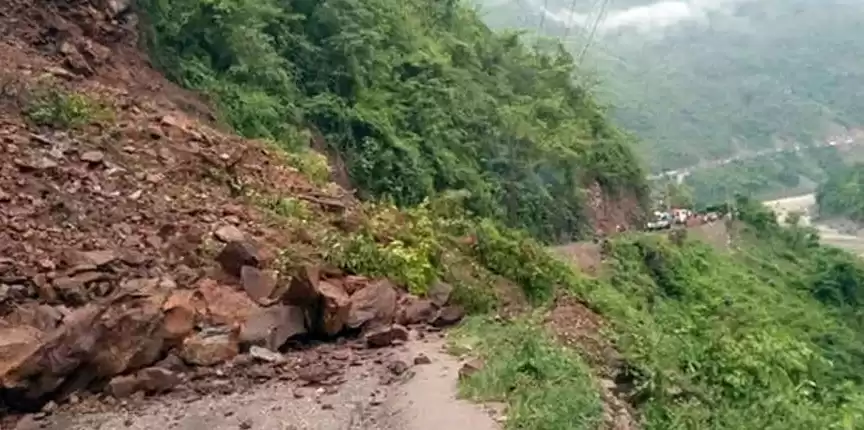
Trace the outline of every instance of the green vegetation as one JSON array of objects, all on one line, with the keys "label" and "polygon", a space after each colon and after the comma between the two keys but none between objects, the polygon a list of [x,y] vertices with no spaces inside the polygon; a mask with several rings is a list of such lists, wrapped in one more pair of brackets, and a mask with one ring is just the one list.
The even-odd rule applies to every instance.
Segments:
[{"label": "green vegetation", "polygon": [[[548,257],[544,274],[566,290],[590,301],[613,326],[617,343],[635,380],[631,401],[644,416],[647,429],[854,429],[864,422],[864,330],[861,307],[864,300],[864,263],[848,253],[819,245],[816,232],[800,227],[781,228],[771,212],[742,198],[737,201],[740,220],[732,230],[736,242],[733,251],[717,250],[696,240],[672,241],[663,236],[641,234],[613,239],[602,276],[588,280]],[[507,399],[517,417],[507,428],[520,429],[595,428],[597,398],[584,388],[593,385],[582,361],[551,345],[531,319],[508,323],[474,320],[456,337],[456,345],[469,346],[471,353],[488,359],[490,366],[464,383],[465,393],[474,399]],[[561,405],[555,396],[568,398],[573,404]]]},{"label": "green vegetation", "polygon": [[691,191],[697,206],[730,200],[739,194],[757,199],[769,199],[811,192],[815,190],[818,184],[826,180],[829,174],[845,166],[843,157],[833,146],[804,150],[800,153],[784,152],[769,156],[731,162],[727,165],[716,168],[697,170],[685,179],[684,183]]},{"label": "green vegetation", "polygon": [[227,121],[244,135],[272,138],[290,148],[298,148],[300,131],[308,126],[321,131],[328,145],[344,157],[352,180],[364,197],[390,199],[399,206],[412,206],[445,190],[468,190],[466,205],[475,214],[526,230],[545,240],[566,240],[587,231],[582,192],[583,185],[597,182],[613,195],[621,191],[639,199],[645,196],[644,173],[631,151],[629,139],[606,121],[603,111],[584,88],[573,83],[575,69],[571,56],[562,49],[530,50],[513,34],[496,34],[484,26],[473,11],[457,2],[373,0],[284,1],[220,0],[146,0],[139,3],[146,16],[147,39],[154,61],[175,81],[210,94],[221,107]]},{"label": "green vegetation", "polygon": [[451,342],[454,351],[478,355],[485,361],[482,370],[470,376],[462,386],[462,395],[480,401],[508,402],[507,427],[515,429],[560,430],[593,430],[600,427],[602,412],[597,383],[593,378],[589,367],[576,353],[560,347],[541,330],[537,328],[538,321],[526,319],[511,323],[499,324],[480,318],[472,318],[457,331]]},{"label": "green vegetation", "polygon": [[859,163],[847,168],[835,170],[824,183],[819,186],[815,198],[819,208],[820,215],[827,216],[838,216],[845,217],[858,222],[864,221],[864,164]]},{"label": "green vegetation", "polygon": [[[611,112],[620,125],[641,139],[637,150],[653,171],[690,167],[702,161],[726,159],[736,154],[799,144],[804,146],[834,138],[842,141],[851,129],[861,128],[864,103],[856,92],[862,79],[864,42],[854,34],[864,21],[864,5],[843,0],[681,1],[674,4],[648,0],[612,1],[582,68],[597,71],[601,99],[615,106]],[[814,172],[807,159],[773,158],[714,169],[690,180],[697,200],[710,201],[739,193],[756,197],[781,194],[788,189],[810,190],[825,177],[823,172]],[[485,20],[498,28],[516,28],[554,38],[568,37],[563,43],[573,52],[581,52],[589,32],[579,28],[567,30],[561,21],[541,17],[541,5],[562,16],[568,9],[595,19],[599,2],[591,0],[530,2],[512,0],[478,0]],[[799,185],[799,175],[808,178]],[[649,6],[638,11],[630,8]]]},{"label": "green vegetation", "polygon": [[[355,226],[342,227],[333,220],[295,196],[256,197],[302,239],[280,257],[296,264],[308,251],[350,272],[388,277],[418,295],[440,280],[455,285],[455,299],[475,311],[494,310],[500,280],[518,283],[527,299],[541,312],[558,292],[578,295],[600,311],[613,327],[616,345],[627,360],[636,387],[631,398],[651,429],[852,429],[864,422],[864,264],[849,254],[819,245],[816,233],[802,227],[781,228],[771,213],[743,199],[736,203],[741,221],[733,228],[734,248],[727,252],[690,239],[638,234],[616,237],[605,248],[604,269],[596,279],[583,276],[547,254],[541,240],[574,238],[585,228],[582,186],[597,181],[608,191],[645,197],[644,174],[629,149],[628,138],[610,126],[586,89],[572,82],[575,71],[571,57],[561,50],[529,50],[513,35],[490,32],[472,11],[455,2],[372,0],[286,0],[143,0],[145,28],[154,59],[172,79],[214,96],[228,122],[245,135],[269,138],[294,153],[288,160],[323,184],[323,160],[310,157],[299,143],[309,139],[305,129],[317,130],[346,161],[353,181],[372,200],[361,207]],[[507,400],[511,408],[508,428],[533,429],[596,428],[602,414],[591,370],[574,353],[556,345],[529,315],[506,325],[481,318],[470,320],[457,337],[456,343],[486,358],[487,367],[464,383],[465,394],[474,398]],[[796,181],[785,169],[753,169],[785,187]],[[801,169],[831,169],[809,158]],[[687,198],[686,188],[665,190],[678,198]],[[727,195],[728,190],[711,190],[704,194]],[[718,147],[707,152],[721,154],[729,148]],[[771,122],[779,116],[755,116]],[[857,181],[857,174],[837,184]]]},{"label": "green vegetation", "polygon": [[67,91],[54,82],[45,81],[28,92],[24,112],[28,120],[36,125],[60,129],[70,129],[79,128],[94,122],[110,119],[111,114],[109,110],[84,94]]}]

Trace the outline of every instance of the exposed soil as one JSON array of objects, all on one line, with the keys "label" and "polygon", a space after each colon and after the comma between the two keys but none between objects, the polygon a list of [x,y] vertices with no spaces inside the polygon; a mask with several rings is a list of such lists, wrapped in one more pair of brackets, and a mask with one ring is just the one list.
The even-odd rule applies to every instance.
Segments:
[{"label": "exposed soil", "polygon": [[606,325],[601,316],[589,308],[583,303],[570,296],[561,296],[556,301],[546,320],[547,328],[564,344],[579,352],[591,366],[601,383],[601,396],[604,411],[603,428],[610,430],[632,430],[642,428],[636,413],[627,401],[628,385],[631,381],[625,371],[622,358],[604,332]]}]

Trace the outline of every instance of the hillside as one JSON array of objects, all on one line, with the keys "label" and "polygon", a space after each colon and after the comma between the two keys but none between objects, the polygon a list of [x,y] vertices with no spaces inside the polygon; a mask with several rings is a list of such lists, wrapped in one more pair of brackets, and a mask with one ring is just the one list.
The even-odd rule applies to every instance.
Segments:
[{"label": "hillside", "polygon": [[[0,13],[0,89],[0,223],[0,426],[92,428],[99,412],[118,413],[118,408],[161,411],[118,420],[126,426],[185,419],[212,399],[257,390],[264,380],[282,396],[283,416],[300,403],[333,420],[355,420],[352,401],[328,403],[350,379],[373,397],[363,397],[361,421],[391,412],[380,397],[397,397],[396,382],[411,377],[416,357],[401,358],[396,346],[413,345],[460,321],[467,312],[500,312],[550,300],[556,287],[530,259],[546,255],[532,236],[502,224],[521,226],[543,239],[565,240],[596,228],[609,229],[640,216],[644,175],[622,135],[606,121],[588,93],[571,83],[572,63],[566,54],[539,54],[485,28],[469,10],[456,5],[442,8],[440,21],[421,20],[411,4],[333,2],[319,5],[251,2],[72,2],[11,2]],[[222,410],[222,424],[236,427],[239,419]],[[423,21],[433,36],[407,31]],[[359,42],[375,49],[365,53],[349,49]],[[357,183],[363,202],[345,187]]]},{"label": "hillside", "polygon": [[593,232],[597,219],[606,216],[586,188],[605,196],[605,202],[622,201],[619,219],[612,226],[636,217],[645,192],[642,167],[631,151],[629,139],[608,122],[590,94],[572,80],[576,73],[571,57],[561,50],[534,51],[511,36],[492,33],[471,10],[460,4],[415,0],[396,7],[388,0],[357,3],[343,0],[311,5],[304,2],[218,2],[213,6],[196,0],[170,1],[146,0],[140,3],[152,28],[147,39],[154,60],[171,79],[211,95],[222,108],[226,121],[245,136],[270,138],[289,146],[296,144],[298,129],[311,128],[343,173],[342,185],[355,187],[363,198],[390,199],[399,206],[414,205],[449,189],[467,192],[466,207],[478,216],[499,220],[510,226],[525,229],[543,240],[564,241]]},{"label": "hillside", "polygon": [[858,163],[846,168],[835,170],[817,190],[816,199],[820,216],[828,218],[845,218],[859,223],[864,221],[864,175],[864,164]]},{"label": "hillside", "polygon": [[[637,0],[625,2],[611,2],[583,66],[597,71],[606,101],[615,106],[614,115],[623,127],[641,137],[640,152],[654,171],[683,167],[744,152],[796,143],[807,144],[847,133],[847,129],[860,127],[861,98],[857,96],[862,67],[855,58],[860,58],[864,47],[854,32],[864,21],[864,4],[840,0],[694,1],[658,2]],[[543,23],[542,34],[555,37],[570,35],[569,44],[578,53],[584,45],[587,31],[578,27],[568,32],[564,27],[571,1],[480,2],[486,19],[498,25],[536,31],[540,26],[543,4],[551,14]],[[599,2],[574,1],[575,23],[593,22],[599,11]]]},{"label": "hillside", "polygon": [[[457,428],[470,418],[474,429],[855,429],[864,422],[861,308],[864,263],[847,253],[820,245],[813,230],[780,226],[762,206],[739,198],[736,219],[663,234],[628,233],[565,245],[563,262],[543,242],[568,239],[590,228],[609,230],[638,216],[645,186],[626,137],[609,124],[589,93],[570,80],[574,67],[568,55],[534,53],[509,34],[494,33],[461,4],[385,1],[267,2],[244,0],[123,2],[19,0],[0,10],[0,250],[0,427],[21,429],[176,428],[279,430],[287,428],[381,430]],[[495,412],[456,399],[457,394],[484,403]],[[432,179],[431,188],[398,188]],[[500,212],[484,212],[484,204],[504,204]]]}]

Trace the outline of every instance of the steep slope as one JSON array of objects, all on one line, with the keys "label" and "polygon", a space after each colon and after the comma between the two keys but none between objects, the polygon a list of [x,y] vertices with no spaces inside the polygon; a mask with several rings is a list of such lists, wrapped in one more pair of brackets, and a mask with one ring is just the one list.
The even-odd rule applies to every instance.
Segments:
[{"label": "steep slope", "polygon": [[[412,337],[432,323],[435,331],[459,321],[467,310],[496,309],[495,292],[514,285],[499,275],[503,262],[490,260],[502,242],[512,247],[517,237],[491,224],[482,227],[466,219],[439,220],[432,204],[401,211],[386,205],[364,204],[330,181],[326,159],[302,148],[289,153],[267,141],[246,140],[210,121],[216,116],[197,96],[170,83],[151,67],[137,45],[136,14],[116,3],[47,1],[5,3],[0,14],[0,90],[0,397],[0,426],[12,428],[22,412],[34,413],[21,425],[47,426],[46,416],[139,404],[143,395],[174,391],[174,401],[247,389],[269,379],[279,379],[285,397],[296,386],[312,386],[332,395],[358,365],[378,386],[406,374],[410,365],[392,355],[390,344],[406,341],[409,331],[395,322],[414,325]],[[485,235],[494,235],[499,242],[489,243]],[[431,294],[436,301],[417,298]],[[363,398],[365,407],[376,400]]]},{"label": "steep slope", "polygon": [[297,129],[313,125],[335,164],[343,167],[363,198],[389,198],[400,206],[413,205],[448,190],[464,190],[470,212],[524,229],[545,240],[566,240],[593,232],[592,211],[602,211],[584,191],[589,188],[601,192],[607,205],[620,198],[626,202],[619,224],[637,216],[645,191],[640,164],[631,151],[628,139],[608,122],[588,90],[572,82],[575,71],[571,57],[563,50],[534,51],[510,36],[492,33],[471,10],[456,2],[374,0],[366,3],[346,0],[273,2],[223,1],[214,2],[149,0],[140,2],[149,26],[147,41],[154,59],[173,80],[212,95],[230,123],[245,136],[274,138],[283,145],[295,145]]},{"label": "steep slope", "polygon": [[[861,395],[864,339],[860,322],[864,265],[858,257],[820,244],[814,229],[778,226],[773,213],[754,203],[739,199],[739,220],[709,227],[727,236],[718,241],[710,238],[718,232],[679,231],[668,234],[650,234],[619,237],[595,251],[571,248],[561,250],[570,259],[601,261],[594,278],[586,278],[565,267],[544,267],[544,272],[554,276],[566,295],[553,303],[547,322],[557,337],[582,355],[604,387],[627,401],[627,407],[636,411],[642,429],[797,429],[820,428],[855,429],[864,424],[864,399]],[[580,389],[585,380],[559,377],[571,358],[545,343],[542,333],[529,327],[538,320],[529,319],[501,322],[475,320],[460,329],[461,342],[481,352],[490,364],[477,377],[467,381],[467,391],[480,400],[516,396],[513,420],[545,424],[533,428],[586,428],[596,403]],[[502,394],[523,384],[543,387],[544,403],[519,404],[519,395]],[[605,428],[632,429],[624,424]],[[567,405],[555,401],[565,397]]]}]

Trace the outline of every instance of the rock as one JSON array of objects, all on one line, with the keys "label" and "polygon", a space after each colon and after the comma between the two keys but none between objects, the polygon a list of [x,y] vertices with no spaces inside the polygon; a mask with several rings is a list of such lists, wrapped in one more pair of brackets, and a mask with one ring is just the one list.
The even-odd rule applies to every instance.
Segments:
[{"label": "rock", "polygon": [[57,162],[46,157],[40,157],[25,160],[19,159],[15,159],[14,162],[19,169],[26,172],[35,172],[56,169],[58,166]]},{"label": "rock", "polygon": [[188,371],[188,368],[181,358],[173,353],[169,353],[165,358],[155,364],[154,363],[154,367],[159,367],[178,373],[182,373]]},{"label": "rock", "polygon": [[318,285],[319,292],[322,298],[321,327],[324,333],[329,336],[334,336],[341,331],[349,317],[351,308],[350,297],[341,287],[326,281],[320,281]]},{"label": "rock", "polygon": [[82,305],[88,301],[88,294],[86,290],[86,286],[91,283],[104,280],[108,278],[107,274],[99,272],[83,272],[70,277],[62,277],[54,279],[53,284],[54,290],[58,296],[67,302],[76,305]]},{"label": "rock", "polygon": [[264,271],[252,266],[243,266],[241,269],[241,284],[249,297],[260,304],[265,305],[272,302],[271,296],[276,289],[278,281],[277,272],[273,271]]},{"label": "rock", "polygon": [[426,355],[421,353],[415,357],[413,361],[415,365],[422,365],[431,364],[431,359],[427,356]]},{"label": "rock", "polygon": [[393,360],[387,364],[388,370],[393,374],[398,376],[404,374],[408,370],[409,366],[404,361],[400,360]]},{"label": "rock", "polygon": [[147,133],[151,139],[156,140],[158,140],[164,137],[164,133],[160,126],[152,125],[147,128]]},{"label": "rock", "polygon": [[166,340],[172,341],[181,340],[193,331],[196,325],[198,318],[206,312],[206,304],[201,294],[188,290],[174,290],[161,308],[164,314],[163,325]]},{"label": "rock", "polygon": [[49,401],[42,407],[41,411],[44,413],[48,414],[52,414],[58,408],[57,403],[53,401]]},{"label": "rock", "polygon": [[139,382],[135,375],[125,375],[121,376],[117,376],[111,379],[104,390],[116,398],[123,398],[128,397],[139,390]]},{"label": "rock", "polygon": [[81,154],[80,156],[80,160],[91,164],[99,164],[103,162],[104,158],[104,153],[100,151],[88,151]]},{"label": "rock", "polygon": [[480,371],[484,368],[485,364],[482,360],[478,359],[473,359],[463,364],[463,365],[458,372],[458,376],[460,380],[467,378],[476,373]]},{"label": "rock", "polygon": [[211,366],[222,363],[231,359],[239,353],[239,349],[237,341],[231,333],[224,330],[217,331],[203,331],[194,335],[187,337],[184,341],[180,351],[180,356],[187,364],[202,366]]},{"label": "rock", "polygon": [[151,393],[159,393],[171,390],[182,382],[182,378],[178,375],[170,370],[160,367],[150,367],[138,371],[136,375],[139,385],[139,389]]},{"label": "rock", "polygon": [[434,327],[446,327],[458,323],[465,315],[464,309],[459,306],[446,306],[439,310],[432,324]]},{"label": "rock", "polygon": [[346,276],[343,280],[343,287],[347,294],[352,295],[357,291],[369,285],[369,279],[365,277],[361,276],[356,276],[352,275],[350,276]]},{"label": "rock", "polygon": [[243,242],[245,239],[245,234],[236,227],[232,225],[226,225],[216,230],[214,234],[216,238],[223,242],[227,243],[236,242]]},{"label": "rock", "polygon": [[114,251],[108,250],[101,250],[97,251],[93,251],[85,252],[81,253],[81,259],[88,264],[91,264],[97,268],[107,265],[113,262],[118,259],[117,255]]},{"label": "rock", "polygon": [[409,336],[408,330],[404,327],[395,323],[394,325],[376,328],[370,330],[364,334],[364,339],[367,345],[373,348],[389,346],[395,341],[407,341]]},{"label": "rock", "polygon": [[241,324],[248,318],[260,309],[258,305],[250,299],[246,293],[235,290],[229,286],[221,284],[214,280],[205,278],[197,283],[197,290],[203,299],[206,306],[206,318],[211,324],[218,325],[237,325]]},{"label": "rock", "polygon": [[72,44],[68,42],[63,42],[60,46],[59,51],[64,57],[66,66],[75,73],[87,76],[93,75],[94,71],[80,51]]},{"label": "rock", "polygon": [[45,72],[58,77],[69,80],[71,80],[76,77],[74,74],[64,68],[60,67],[53,66],[45,67]]},{"label": "rock", "polygon": [[319,290],[318,285],[320,274],[318,266],[306,265],[301,267],[298,271],[292,278],[288,288],[283,297],[284,300],[293,305],[302,306],[314,306],[317,302],[319,298]]},{"label": "rock", "polygon": [[429,290],[428,295],[429,299],[439,308],[445,306],[448,302],[453,291],[453,287],[449,284],[439,281],[437,281]]},{"label": "rock", "polygon": [[162,308],[167,298],[166,293],[154,293],[150,295],[136,297],[108,306],[96,325],[102,335],[97,340],[98,348],[88,363],[94,370],[95,376],[106,377],[133,371],[154,363],[160,356],[164,343],[163,332],[163,317]]},{"label": "rock", "polygon": [[238,277],[241,275],[241,270],[243,266],[250,266],[260,268],[262,258],[260,250],[254,245],[246,241],[235,241],[227,244],[216,258],[225,272]]},{"label": "rock", "polygon": [[[64,324],[53,332],[41,338],[33,339],[34,333],[0,333],[0,385],[7,390],[13,390],[14,394],[11,398],[18,404],[25,405],[35,402],[56,390],[66,381],[66,377],[79,368],[81,364],[88,362],[100,346],[100,339],[104,333],[104,326],[97,322],[103,315],[105,308],[89,305],[75,310],[64,318]],[[11,356],[4,352],[3,344],[14,347]],[[79,375],[85,382],[91,372],[86,372]]]},{"label": "rock", "polygon": [[131,6],[134,0],[107,0],[106,5],[107,11],[112,19],[113,18],[118,16],[131,9]]},{"label": "rock", "polygon": [[18,326],[0,327],[0,386],[8,388],[11,384],[6,375],[11,371],[20,367],[24,361],[31,357],[43,345],[44,333],[36,328],[24,325]]},{"label": "rock", "polygon": [[247,319],[241,327],[240,336],[240,342],[247,345],[254,345],[263,347],[273,350],[277,350],[291,338],[307,332],[305,312],[302,308],[285,305],[279,305],[261,309]]},{"label": "rock", "polygon": [[346,325],[352,328],[358,328],[364,325],[375,326],[381,326],[390,324],[394,319],[396,309],[397,295],[395,288],[389,280],[384,279],[378,280],[358,291],[350,297],[351,307]]},{"label": "rock", "polygon": [[414,301],[400,311],[398,319],[399,324],[408,325],[424,323],[429,323],[433,321],[437,315],[437,311],[434,306],[432,300],[421,299]]},{"label": "rock", "polygon": [[257,346],[252,346],[249,351],[250,355],[255,358],[259,360],[268,362],[273,363],[280,363],[285,361],[284,355],[283,357],[282,354],[273,351],[269,349]]},{"label": "rock", "polygon": [[31,302],[16,307],[3,319],[12,326],[19,326],[23,325],[33,327],[43,332],[51,332],[56,328],[64,316],[60,311],[53,307],[48,305],[41,305]]}]

